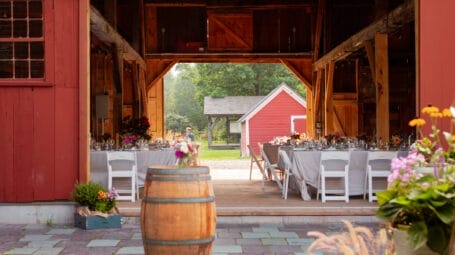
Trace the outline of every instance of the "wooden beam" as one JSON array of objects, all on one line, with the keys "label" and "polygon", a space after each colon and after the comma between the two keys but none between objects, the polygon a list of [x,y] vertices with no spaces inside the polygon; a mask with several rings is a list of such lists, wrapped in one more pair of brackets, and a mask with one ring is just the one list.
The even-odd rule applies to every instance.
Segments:
[{"label": "wooden beam", "polygon": [[389,80],[388,53],[388,34],[377,34],[375,38],[375,60],[377,69],[375,78],[376,82],[376,137],[377,141],[388,142],[389,138]]},{"label": "wooden beam", "polygon": [[371,41],[364,41],[364,45],[368,60],[372,76],[373,77],[375,77],[375,57],[374,49],[372,45]]},{"label": "wooden beam", "polygon": [[316,76],[316,80],[314,89],[313,100],[313,113],[314,117],[313,118],[315,122],[318,118],[320,101],[321,93],[321,88],[322,74],[323,70],[318,70]]},{"label": "wooden beam", "polygon": [[198,63],[216,62],[217,63],[281,63],[281,59],[294,59],[307,60],[312,61],[313,52],[293,53],[224,53],[210,53],[206,52],[200,53],[149,53],[145,55],[146,59],[173,60],[178,59],[179,62]]},{"label": "wooden beam", "polygon": [[323,17],[326,6],[326,1],[324,0],[319,0],[318,5],[317,15],[316,22],[315,38],[314,45],[314,51],[313,59],[315,62],[318,58],[319,51],[321,38],[322,28]]},{"label": "wooden beam", "polygon": [[151,0],[145,0],[145,5],[150,5],[164,7],[196,7],[219,8],[244,8],[251,8],[258,9],[263,8],[272,9],[281,8],[304,7],[309,7],[309,8],[313,6],[313,0],[262,0],[248,1],[238,0],[234,1],[216,0]]},{"label": "wooden beam", "polygon": [[363,46],[363,42],[365,41],[374,39],[375,33],[389,33],[395,31],[403,26],[414,20],[414,0],[406,0],[406,2],[396,8],[383,17],[346,40],[333,49],[328,53],[315,62],[313,67],[314,71],[325,67],[329,62],[342,60],[354,52],[358,50]]},{"label": "wooden beam", "polygon": [[310,61],[300,60],[280,59],[281,63],[282,63],[292,72],[296,75],[298,79],[302,81],[302,83],[306,86],[308,90],[313,90],[312,84],[309,80],[305,75],[304,70],[305,72],[305,65],[309,67],[311,73],[311,63]]},{"label": "wooden beam", "polygon": [[146,61],[148,65],[147,74],[148,74],[146,88],[147,86],[147,90],[157,82],[163,78],[166,73],[170,71],[175,64],[179,62],[178,59],[173,59],[172,61],[166,60],[154,60],[150,59]]},{"label": "wooden beam", "polygon": [[333,79],[335,66],[335,62],[330,62],[328,66],[328,70],[326,82],[325,95],[324,107],[325,119],[324,123],[325,125],[324,131],[324,135],[328,135],[334,132],[334,122],[333,117],[334,119],[333,102],[332,96],[333,92]]},{"label": "wooden beam", "polygon": [[110,25],[98,11],[94,6],[90,6],[90,29],[92,33],[96,36],[102,41],[108,45],[115,44],[117,48],[122,49],[122,56],[125,60],[130,61],[135,61],[139,64],[141,68],[146,69],[146,65],[145,61],[119,33]]}]

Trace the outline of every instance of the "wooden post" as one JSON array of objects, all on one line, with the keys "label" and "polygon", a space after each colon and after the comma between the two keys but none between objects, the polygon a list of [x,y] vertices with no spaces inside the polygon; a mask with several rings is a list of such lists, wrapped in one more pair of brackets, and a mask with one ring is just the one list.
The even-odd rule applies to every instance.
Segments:
[{"label": "wooden post", "polygon": [[376,139],[378,143],[381,139],[383,143],[389,140],[389,80],[388,53],[388,34],[376,34],[375,39],[375,67],[376,101]]},{"label": "wooden post", "polygon": [[325,122],[324,135],[328,135],[332,133],[333,133],[334,129],[333,120],[334,116],[333,115],[333,98],[332,100],[333,94],[333,78],[334,74],[335,62],[329,62],[328,69],[326,82],[325,93],[324,109],[325,115]]}]

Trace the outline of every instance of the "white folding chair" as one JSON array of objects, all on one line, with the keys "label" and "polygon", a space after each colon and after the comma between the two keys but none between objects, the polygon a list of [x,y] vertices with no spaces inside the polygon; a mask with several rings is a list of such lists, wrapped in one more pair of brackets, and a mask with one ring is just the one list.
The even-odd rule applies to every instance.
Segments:
[{"label": "white folding chair", "polygon": [[[372,202],[378,198],[374,194],[378,191],[385,189],[387,186],[387,178],[391,172],[391,160],[397,156],[397,151],[368,151],[367,169],[365,177],[364,198],[365,199],[367,187],[368,185],[368,194],[369,202]],[[377,179],[381,178],[383,180],[382,184],[382,188],[376,189],[373,186],[373,178]]]},{"label": "white folding chair", "polygon": [[118,188],[116,189],[119,194],[117,198],[119,200],[130,200],[134,202],[138,193],[137,176],[137,165],[136,154],[133,152],[120,151],[118,152],[107,152],[108,179],[108,189],[110,190],[113,185],[113,180],[116,178],[128,178],[131,180],[131,184],[130,189],[122,188]]},{"label": "white folding chair", "polygon": [[263,161],[261,157],[260,159],[260,155],[256,155],[251,145],[247,145],[248,151],[249,149],[249,154],[251,159],[250,164],[250,168],[249,179],[251,182],[253,166],[255,163],[260,170],[263,175],[265,174],[263,167]]},{"label": "white folding chair", "polygon": [[279,150],[279,157],[282,161],[284,164],[284,172],[283,183],[282,196],[286,201],[287,197],[288,190],[289,184],[289,176],[292,175],[291,169],[292,165],[292,164],[288,156],[286,151],[282,150]]},{"label": "white folding chair", "polygon": [[[279,169],[277,164],[278,152],[277,153],[276,158],[276,162],[273,162],[273,163],[269,160],[269,154],[268,156],[265,150],[265,146],[263,145],[264,146],[260,147],[261,155],[264,162],[264,166],[267,171],[272,175],[272,179],[276,182],[280,190],[284,189],[283,188],[283,184],[282,186],[281,180],[277,175],[275,171],[276,170],[282,170],[280,169]],[[270,156],[274,156],[275,155],[270,155]]]},{"label": "white folding chair", "polygon": [[[346,203],[349,202],[349,169],[350,151],[321,151],[320,170],[320,180],[318,184],[318,192],[317,196],[321,195],[322,202],[324,203],[328,200],[344,200]],[[343,179],[343,187],[340,187],[339,179]],[[327,179],[336,179],[331,181],[335,181],[329,183]],[[336,194],[344,194],[342,195],[334,195]]]}]

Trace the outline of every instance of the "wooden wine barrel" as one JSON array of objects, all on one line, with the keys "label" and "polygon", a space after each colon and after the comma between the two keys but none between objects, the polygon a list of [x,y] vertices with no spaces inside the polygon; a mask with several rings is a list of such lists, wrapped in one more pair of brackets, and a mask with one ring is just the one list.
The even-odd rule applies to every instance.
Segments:
[{"label": "wooden wine barrel", "polygon": [[212,244],[215,238],[216,220],[215,201],[209,168],[204,166],[181,168],[174,166],[154,166],[148,168],[145,182],[144,195],[141,206],[141,226],[144,249],[145,254],[158,254],[162,255],[169,254],[211,254]]}]

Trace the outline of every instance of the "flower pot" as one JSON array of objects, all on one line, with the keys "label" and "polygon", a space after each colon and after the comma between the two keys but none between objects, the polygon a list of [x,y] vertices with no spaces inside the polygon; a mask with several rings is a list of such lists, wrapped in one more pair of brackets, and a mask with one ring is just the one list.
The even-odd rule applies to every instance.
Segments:
[{"label": "flower pot", "polygon": [[112,214],[105,217],[98,215],[92,215],[86,216],[75,213],[75,227],[76,227],[88,230],[95,229],[117,228],[121,228],[121,215],[119,214]]},{"label": "flower pot", "polygon": [[394,242],[395,246],[395,251],[397,255],[437,255],[437,253],[433,251],[428,247],[425,245],[416,250],[413,249],[407,239],[408,238],[408,234],[406,230],[394,228],[392,230],[392,238]]},{"label": "flower pot", "polygon": [[200,255],[211,254],[212,243],[215,238],[216,218],[214,196],[211,180],[208,167],[193,167],[177,168],[177,166],[158,166],[148,168],[144,189],[144,196],[141,206],[141,227],[145,254],[158,254],[162,255],[171,254],[196,254]]}]

